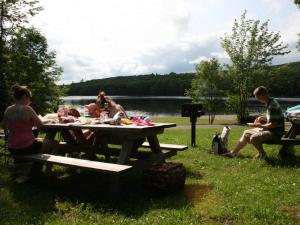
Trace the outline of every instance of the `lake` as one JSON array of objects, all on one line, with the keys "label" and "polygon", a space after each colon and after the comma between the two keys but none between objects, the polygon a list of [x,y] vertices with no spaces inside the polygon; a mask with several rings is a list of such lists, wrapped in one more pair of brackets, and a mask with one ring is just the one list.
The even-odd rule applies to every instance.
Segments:
[{"label": "lake", "polygon": [[[139,116],[162,117],[181,116],[181,105],[185,103],[190,103],[191,101],[190,97],[176,96],[143,96],[139,97],[133,96],[109,96],[124,107],[129,116]],[[66,105],[82,106],[89,103],[94,102],[97,96],[67,96],[62,98]],[[279,102],[283,110],[285,110],[289,107],[300,104],[300,98],[276,98]],[[260,103],[255,100],[256,99],[251,98],[249,102],[251,112],[260,111],[258,112],[264,111],[264,106]],[[231,114],[234,112],[227,111],[225,110],[218,114]]]}]

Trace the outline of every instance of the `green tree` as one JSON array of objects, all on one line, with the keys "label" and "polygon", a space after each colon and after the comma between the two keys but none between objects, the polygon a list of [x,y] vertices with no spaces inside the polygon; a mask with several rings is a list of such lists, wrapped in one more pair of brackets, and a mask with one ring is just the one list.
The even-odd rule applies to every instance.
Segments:
[{"label": "green tree", "polygon": [[28,17],[33,16],[43,9],[37,5],[38,1],[36,0],[0,0],[0,82],[0,94],[1,98],[0,105],[0,118],[1,120],[4,110],[9,103],[9,89],[8,80],[10,75],[9,72],[8,63],[10,60],[9,51],[9,47],[10,41],[14,36],[15,32],[27,23],[28,23]]},{"label": "green tree", "polygon": [[232,32],[229,36],[227,33],[221,40],[221,44],[229,56],[231,61],[231,65],[228,65],[229,73],[233,78],[233,83],[234,87],[231,95],[236,95],[235,99],[237,99],[236,106],[239,122],[244,122],[248,113],[247,110],[247,102],[251,92],[252,92],[252,85],[258,70],[260,71],[267,70],[271,63],[274,55],[283,55],[290,52],[286,50],[288,45],[284,45],[280,40],[281,37],[279,32],[275,33],[268,30],[268,25],[269,21],[263,22],[261,25],[259,20],[246,19],[246,10],[242,15],[240,21],[235,20],[232,28]]},{"label": "green tree", "polygon": [[208,61],[202,61],[196,65],[196,74],[195,78],[191,81],[191,88],[186,91],[186,95],[191,97],[193,103],[201,103],[204,105],[205,109],[208,114],[209,118],[209,124],[213,124],[217,110],[219,110],[222,104],[222,97],[224,93],[220,87],[222,83],[222,72],[221,67],[217,59],[214,58]]},{"label": "green tree", "polygon": [[0,109],[0,119],[2,115],[5,108],[9,102],[9,85],[7,84],[9,76],[8,63],[10,61],[9,57],[9,42],[13,37],[15,32],[21,27],[28,22],[27,20],[28,16],[33,16],[41,10],[41,7],[36,7],[37,1],[13,0],[15,1],[9,0],[1,0],[0,3],[0,78],[1,82],[0,87],[0,94],[1,98]]},{"label": "green tree", "polygon": [[34,27],[28,28],[28,18],[35,15],[41,11],[42,7],[38,6],[38,0],[0,0],[0,28],[1,32],[0,43],[0,76],[1,82],[0,87],[1,101],[0,105],[1,119],[5,108],[10,102],[9,94],[11,85],[15,83],[26,85],[30,88],[33,93],[33,106],[39,114],[50,110],[56,105],[60,103],[59,97],[63,91],[55,83],[61,74],[62,69],[56,65],[54,52],[49,52],[46,38],[37,30]]},{"label": "green tree", "polygon": [[56,65],[55,58],[56,57],[54,52],[49,52],[46,38],[35,28],[22,28],[17,32],[16,32],[14,37],[10,42],[10,53],[9,72],[10,76],[8,80],[9,86],[13,85],[16,81],[21,84],[26,84],[31,90],[33,94],[33,106],[37,112],[42,113],[50,110],[60,102],[59,97],[62,93],[55,83],[61,74],[62,69]]}]

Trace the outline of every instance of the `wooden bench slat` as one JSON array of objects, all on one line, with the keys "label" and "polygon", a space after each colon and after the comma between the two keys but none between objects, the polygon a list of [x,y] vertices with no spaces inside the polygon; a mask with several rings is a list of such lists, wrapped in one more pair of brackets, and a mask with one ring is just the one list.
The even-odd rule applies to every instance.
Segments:
[{"label": "wooden bench slat", "polygon": [[264,144],[271,144],[278,145],[287,144],[296,145],[300,145],[300,139],[295,139],[285,138],[281,138],[281,139],[273,141],[265,141]]},{"label": "wooden bench slat", "polygon": [[281,141],[285,143],[290,143],[295,145],[299,145],[300,143],[300,139],[295,139],[285,138],[281,138]]},{"label": "wooden bench slat", "polygon": [[54,164],[69,166],[73,166],[83,168],[98,170],[109,173],[120,173],[128,170],[132,168],[132,166],[115,164],[102,162],[93,161],[81,159],[65,157],[64,156],[60,156],[45,154],[31,154],[33,155],[28,155],[16,156],[14,157],[25,159],[37,161],[42,161]]},{"label": "wooden bench slat", "polygon": [[[188,149],[188,146],[184,145],[168,144],[160,144],[161,149],[169,150],[173,150],[182,151]],[[150,148],[150,146],[149,142],[145,142],[141,145],[143,146],[141,147]]]}]

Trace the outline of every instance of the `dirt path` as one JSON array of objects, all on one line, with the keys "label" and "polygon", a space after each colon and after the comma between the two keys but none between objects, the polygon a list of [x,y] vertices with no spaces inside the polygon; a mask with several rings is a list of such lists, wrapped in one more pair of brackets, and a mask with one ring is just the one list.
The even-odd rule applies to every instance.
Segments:
[{"label": "dirt path", "polygon": [[[213,128],[222,128],[226,125],[196,125],[196,128],[202,128],[206,129]],[[177,125],[176,127],[170,128],[173,129],[191,129],[191,125]],[[232,128],[237,127],[244,127],[246,126],[238,125],[230,125],[228,126]]]},{"label": "dirt path", "polygon": [[[237,116],[236,118],[236,115],[216,115],[215,118],[215,120],[236,120]],[[208,115],[205,115],[201,116],[201,119],[207,119],[208,121]]]}]

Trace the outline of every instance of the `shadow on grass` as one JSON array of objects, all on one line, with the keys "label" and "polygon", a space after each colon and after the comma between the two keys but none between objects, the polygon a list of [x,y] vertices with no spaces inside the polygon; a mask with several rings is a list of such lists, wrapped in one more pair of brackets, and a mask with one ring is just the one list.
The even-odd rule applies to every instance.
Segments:
[{"label": "shadow on grass", "polygon": [[194,179],[202,179],[203,177],[203,175],[198,171],[187,169],[186,168],[186,173],[187,177]]},{"label": "shadow on grass", "polygon": [[[121,179],[122,183],[122,188],[118,194],[114,196],[110,195],[109,177],[106,175],[84,171],[79,173],[78,172],[55,174],[55,176],[45,176],[38,180],[34,180],[24,184],[19,184],[9,183],[9,188],[12,195],[13,204],[22,205],[27,215],[26,218],[39,218],[41,221],[47,219],[40,214],[53,214],[57,212],[59,214],[64,214],[64,210],[60,210],[57,206],[57,201],[62,202],[67,202],[73,205],[80,203],[91,206],[94,212],[114,211],[127,217],[139,218],[150,209],[180,209],[185,208],[190,204],[185,194],[184,190],[169,193],[163,192],[152,192],[145,190],[142,186],[139,174],[128,174]],[[0,217],[0,224],[4,223]],[[13,207],[10,207],[13,211]]]},{"label": "shadow on grass", "polygon": [[[300,157],[292,154],[288,154],[283,156],[276,155],[272,155],[268,156],[263,159],[259,159],[261,160],[264,160],[269,164],[274,167],[281,167],[285,168],[285,167],[289,168],[292,167],[296,167],[296,168],[300,167]],[[252,156],[242,155],[238,155],[237,158],[242,159],[251,159],[255,160]]]},{"label": "shadow on grass", "polygon": [[188,200],[191,204],[196,205],[202,201],[212,188],[212,186],[211,185],[201,184],[190,184],[185,186],[184,192]]},{"label": "shadow on grass", "polygon": [[300,157],[292,154],[286,154],[288,155],[280,156],[271,156],[266,158],[265,161],[272,166],[277,167],[295,167],[299,168],[300,166]]}]

